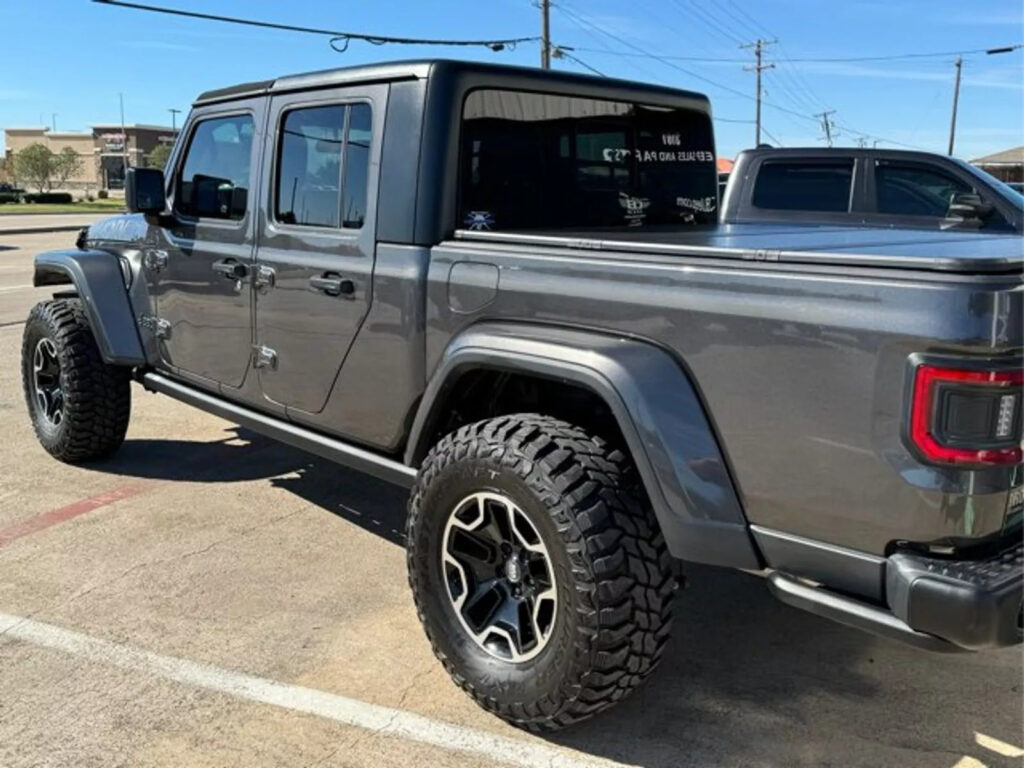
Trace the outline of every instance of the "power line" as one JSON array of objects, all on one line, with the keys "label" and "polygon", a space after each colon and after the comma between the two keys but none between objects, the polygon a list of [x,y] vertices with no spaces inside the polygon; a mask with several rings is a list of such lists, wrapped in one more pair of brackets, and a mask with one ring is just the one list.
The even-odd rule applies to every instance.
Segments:
[{"label": "power line", "polygon": [[557,59],[565,58],[573,61],[596,75],[607,78],[606,74],[588,64],[578,57],[568,51],[574,50],[570,47],[552,45],[551,50],[551,57]]},{"label": "power line", "polygon": [[[920,53],[909,53],[871,56],[818,58],[812,57],[790,57],[785,60],[790,63],[845,63],[875,61],[887,61],[920,58],[946,58],[957,55],[986,54],[993,52],[1012,52],[1024,47],[1023,43],[999,48]],[[605,48],[585,48],[581,47],[577,50],[615,56],[645,58],[714,63],[740,63],[747,60],[733,57],[711,57],[679,56],[667,54],[653,53],[647,51],[633,52],[617,51]],[[101,3],[107,0],[93,0]]]},{"label": "power line", "polygon": [[398,37],[349,32],[261,21],[258,20],[204,13],[118,0],[91,0],[100,4],[183,17],[192,18],[323,36],[330,36],[332,48],[340,52],[346,50],[350,40],[358,40],[376,45],[392,44],[415,45],[474,46],[487,47],[497,51],[521,43],[536,42],[541,39],[535,36],[529,37],[472,40],[462,39],[439,39]]},{"label": "power line", "polygon": [[626,46],[643,53],[647,56],[658,61],[689,76],[718,88],[747,99],[754,99],[749,94],[718,82],[675,64],[665,57],[646,53],[642,48],[615,34],[591,22],[562,5],[556,6],[565,14],[579,22]]},{"label": "power line", "polygon": [[689,0],[689,11],[681,0],[672,0],[676,6],[680,8],[683,12],[692,16],[699,20],[728,43],[735,44],[741,43],[744,41],[728,29],[725,25],[721,24],[713,14],[700,7],[695,0]]},{"label": "power line", "polygon": [[779,147],[784,147],[783,143],[771,134],[767,129],[762,126],[762,130],[768,138],[774,142]]}]

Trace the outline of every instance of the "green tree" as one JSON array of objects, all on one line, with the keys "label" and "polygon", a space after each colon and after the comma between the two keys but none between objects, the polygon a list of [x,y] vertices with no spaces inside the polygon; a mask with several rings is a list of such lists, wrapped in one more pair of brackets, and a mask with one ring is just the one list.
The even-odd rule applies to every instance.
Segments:
[{"label": "green tree", "polygon": [[147,167],[163,170],[169,158],[171,150],[171,145],[162,143],[156,146],[146,157],[146,163]]},{"label": "green tree", "polygon": [[62,187],[69,178],[75,175],[82,169],[83,163],[82,158],[77,154],[73,148],[65,146],[60,153],[53,155],[53,166],[51,175],[52,186]]},{"label": "green tree", "polygon": [[83,162],[80,156],[70,147],[64,147],[60,153],[55,153],[43,144],[34,143],[14,155],[14,175],[20,182],[35,188],[40,193],[51,190],[55,186],[61,186],[82,168]]},{"label": "green tree", "polygon": [[14,155],[14,169],[16,178],[21,182],[36,189],[41,193],[50,188],[53,171],[54,153],[43,144],[36,143],[30,145]]}]

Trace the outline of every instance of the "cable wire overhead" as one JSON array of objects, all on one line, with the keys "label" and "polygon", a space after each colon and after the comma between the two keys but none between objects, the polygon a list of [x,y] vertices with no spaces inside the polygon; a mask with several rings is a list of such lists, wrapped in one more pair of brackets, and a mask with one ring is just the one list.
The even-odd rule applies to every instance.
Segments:
[{"label": "cable wire overhead", "polygon": [[447,39],[415,38],[375,35],[261,21],[252,19],[211,14],[118,0],[91,0],[100,4],[190,18],[194,18],[242,25],[330,37],[331,47],[340,52],[346,51],[350,41],[356,40],[376,45],[394,44],[409,45],[466,46],[486,47],[496,51],[511,48],[520,43],[535,42],[540,40],[539,36],[511,38],[481,39]]}]

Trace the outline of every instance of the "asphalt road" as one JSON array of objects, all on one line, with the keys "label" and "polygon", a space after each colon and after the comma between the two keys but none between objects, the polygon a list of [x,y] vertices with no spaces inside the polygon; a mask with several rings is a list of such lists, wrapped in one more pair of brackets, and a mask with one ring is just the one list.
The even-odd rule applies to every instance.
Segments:
[{"label": "asphalt road", "polygon": [[267,440],[183,405],[136,389],[129,438],[115,458],[77,468],[55,462],[37,445],[26,418],[17,368],[23,317],[47,292],[30,288],[32,252],[67,244],[65,235],[0,237],[0,553],[0,766],[476,766],[509,765],[758,766],[886,766],[936,768],[1021,765],[1013,750],[1023,745],[1020,649],[975,655],[931,655],[841,627],[775,602],[756,577],[710,568],[688,567],[689,583],[678,599],[675,632],[662,666],[644,688],[610,713],[545,739],[522,733],[481,712],[451,683],[429,650],[408,595],[401,544],[403,492]]},{"label": "asphalt road", "polygon": [[10,214],[0,215],[0,237],[12,232],[22,233],[31,230],[76,230],[115,213],[104,213],[81,214],[73,213],[47,214]]}]

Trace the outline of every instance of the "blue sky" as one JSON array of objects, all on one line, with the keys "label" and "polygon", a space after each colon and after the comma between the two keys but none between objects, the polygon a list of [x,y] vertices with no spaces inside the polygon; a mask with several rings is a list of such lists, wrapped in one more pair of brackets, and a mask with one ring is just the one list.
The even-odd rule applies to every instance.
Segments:
[{"label": "blue sky", "polygon": [[[855,144],[859,132],[912,147],[945,152],[953,81],[953,56],[858,62],[799,62],[794,60],[973,50],[1024,41],[1024,4],[1018,0],[590,0],[552,0],[552,40],[575,49],[572,54],[605,74],[703,91],[713,99],[719,155],[730,156],[753,143],[753,100],[753,78],[740,61],[661,60],[631,55],[641,51],[667,56],[739,60],[750,56],[737,45],[760,35],[779,39],[765,57],[777,67],[765,72],[764,124],[773,144],[821,145],[821,128],[810,115],[834,108],[840,144]],[[58,131],[118,121],[118,93],[124,94],[127,123],[170,124],[169,108],[187,109],[192,98],[204,89],[296,72],[391,59],[445,56],[534,66],[540,60],[537,44],[524,44],[511,51],[351,44],[346,54],[334,53],[323,38],[171,17],[101,5],[84,0],[5,0],[0,15],[4,43],[0,79],[0,127],[49,124],[55,112]],[[538,35],[540,13],[530,0],[378,0],[371,2],[328,0],[145,0],[153,4],[302,25],[399,36],[489,38]],[[965,55],[956,154],[968,158],[1024,144],[1024,51],[1004,55]],[[556,60],[556,68],[587,71],[573,60]]]}]

